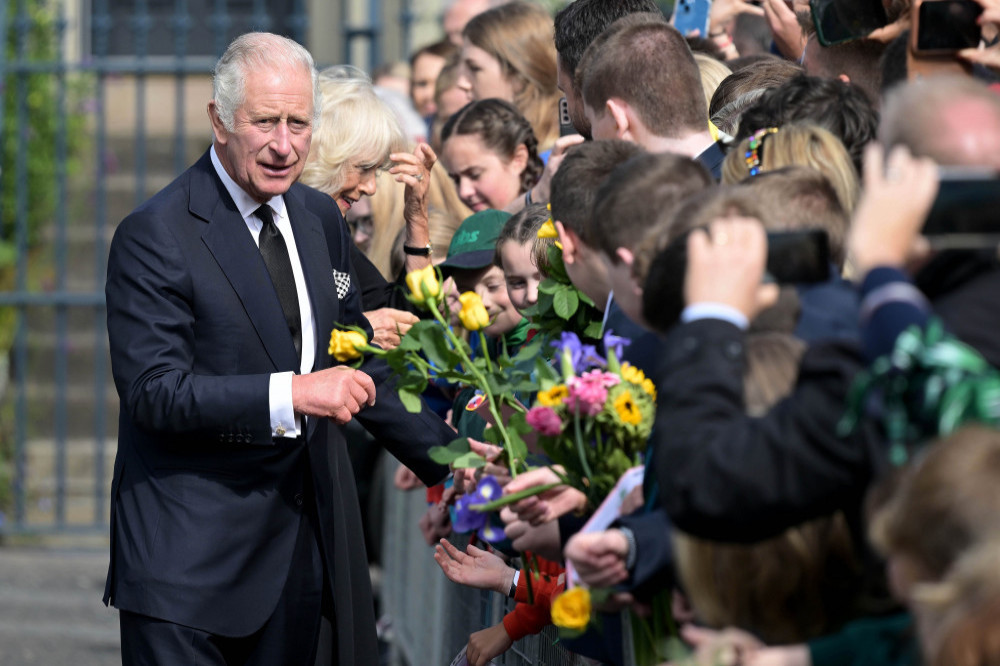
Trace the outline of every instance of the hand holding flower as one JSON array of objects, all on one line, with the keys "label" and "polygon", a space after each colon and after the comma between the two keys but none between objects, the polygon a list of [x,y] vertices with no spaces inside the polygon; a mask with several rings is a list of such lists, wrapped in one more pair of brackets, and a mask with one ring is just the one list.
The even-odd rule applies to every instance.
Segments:
[{"label": "hand holding flower", "polygon": [[580,491],[568,485],[562,485],[562,468],[557,466],[554,470],[548,467],[532,469],[521,474],[505,487],[505,494],[509,495],[530,489],[556,484],[561,484],[533,496],[515,502],[509,507],[516,518],[535,526],[551,521],[571,511],[581,511],[586,505],[586,496]]}]

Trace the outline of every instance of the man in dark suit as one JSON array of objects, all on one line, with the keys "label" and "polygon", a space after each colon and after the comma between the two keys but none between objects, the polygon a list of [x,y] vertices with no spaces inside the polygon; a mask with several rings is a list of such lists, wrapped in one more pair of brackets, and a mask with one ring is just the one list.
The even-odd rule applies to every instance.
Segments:
[{"label": "man in dark suit", "polygon": [[214,98],[208,107],[214,134],[213,148],[185,173],[126,218],[118,228],[110,252],[106,290],[112,367],[121,402],[119,444],[111,497],[111,560],[105,599],[121,610],[123,663],[377,664],[373,607],[355,488],[340,427],[355,416],[427,483],[439,483],[448,471],[426,458],[427,446],[449,441],[454,435],[432,412],[409,415],[388,383],[388,367],[368,359],[359,370],[333,365],[324,340],[336,323],[368,326],[350,277],[350,238],[334,200],[296,182],[308,153],[315,107],[315,75],[310,54],[290,39],[254,32],[236,39],[215,67]]}]

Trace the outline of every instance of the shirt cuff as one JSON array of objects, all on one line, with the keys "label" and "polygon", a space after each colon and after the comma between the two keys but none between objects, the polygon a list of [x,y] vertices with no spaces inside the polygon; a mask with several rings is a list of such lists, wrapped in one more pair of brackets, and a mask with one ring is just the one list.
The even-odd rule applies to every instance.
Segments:
[{"label": "shirt cuff", "polygon": [[299,419],[294,412],[292,400],[292,379],[294,372],[288,372],[270,374],[269,387],[269,402],[271,431],[273,437],[296,438],[300,433]]},{"label": "shirt cuff", "polygon": [[718,319],[732,324],[745,331],[749,326],[749,322],[746,316],[734,307],[722,303],[703,302],[687,305],[681,313],[681,323],[689,323],[703,319]]}]

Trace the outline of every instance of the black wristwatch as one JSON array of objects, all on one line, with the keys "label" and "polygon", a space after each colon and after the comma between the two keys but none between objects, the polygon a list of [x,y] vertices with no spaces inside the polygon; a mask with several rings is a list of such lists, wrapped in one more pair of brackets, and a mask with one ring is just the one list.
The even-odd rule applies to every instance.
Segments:
[{"label": "black wristwatch", "polygon": [[414,247],[403,244],[403,252],[408,255],[426,257],[431,255],[432,251],[432,246],[429,241],[426,246],[420,247]]}]

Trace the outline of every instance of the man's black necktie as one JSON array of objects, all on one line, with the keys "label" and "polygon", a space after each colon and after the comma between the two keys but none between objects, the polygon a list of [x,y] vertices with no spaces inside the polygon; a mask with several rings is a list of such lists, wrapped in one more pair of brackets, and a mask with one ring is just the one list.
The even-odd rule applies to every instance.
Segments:
[{"label": "man's black necktie", "polygon": [[263,223],[259,238],[259,248],[273,284],[277,293],[288,328],[293,338],[296,354],[301,358],[302,335],[301,330],[301,319],[295,282],[287,247],[280,232],[274,223],[271,208],[265,204],[256,209],[255,214]]}]

